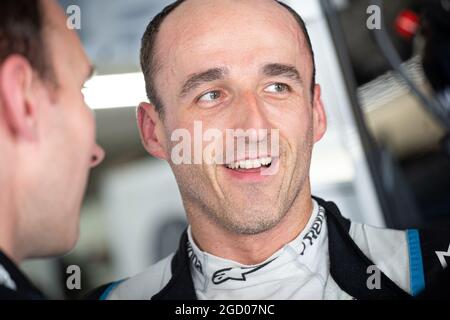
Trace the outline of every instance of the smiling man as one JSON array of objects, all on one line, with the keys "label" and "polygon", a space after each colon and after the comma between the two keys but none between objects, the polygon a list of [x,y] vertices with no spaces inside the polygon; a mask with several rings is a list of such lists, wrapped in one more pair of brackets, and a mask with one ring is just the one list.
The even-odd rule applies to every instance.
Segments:
[{"label": "smiling man", "polygon": [[[289,7],[274,0],[189,0],[178,1],[167,7],[149,23],[142,40],[141,61],[150,103],[141,103],[138,109],[138,124],[144,146],[151,155],[168,161],[177,180],[190,227],[181,237],[178,251],[137,276],[99,288],[93,296],[111,299],[339,299],[396,297],[406,298],[422,289],[425,281],[421,256],[419,233],[378,229],[351,222],[343,218],[334,204],[311,196],[309,172],[313,146],[326,132],[326,117],[321,99],[321,87],[315,83],[315,62],[309,37],[301,17]],[[174,163],[174,155],[179,153],[179,129],[189,133],[191,147],[180,151],[191,158],[191,150],[203,150],[201,163]],[[196,126],[200,122],[204,132],[211,130],[217,133],[206,139],[196,139]],[[240,152],[235,142],[243,137],[247,148]],[[223,139],[229,130],[233,131],[232,139]],[[215,148],[204,148],[208,140]],[[427,271],[438,267],[430,262]],[[233,156],[224,157],[231,149]]]}]

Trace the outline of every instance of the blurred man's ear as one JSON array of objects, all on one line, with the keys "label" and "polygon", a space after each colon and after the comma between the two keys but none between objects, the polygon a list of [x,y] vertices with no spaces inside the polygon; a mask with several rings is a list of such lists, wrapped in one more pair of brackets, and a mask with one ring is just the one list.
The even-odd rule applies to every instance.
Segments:
[{"label": "blurred man's ear", "polygon": [[27,59],[19,55],[11,55],[4,61],[0,67],[0,96],[1,102],[0,107],[4,109],[5,121],[12,135],[17,139],[24,139],[30,141],[37,139],[37,126],[35,105],[32,101],[32,92],[33,70]]},{"label": "blurred man's ear", "polygon": [[158,113],[155,109],[154,105],[147,103],[143,102],[138,106],[137,113],[137,120],[141,138],[143,144],[146,150],[153,156],[157,158],[163,159],[167,159],[167,155],[163,144],[162,133],[163,135],[162,126],[162,122]]},{"label": "blurred man's ear", "polygon": [[316,84],[314,89],[313,110],[313,125],[314,139],[314,143],[318,142],[324,135],[326,131],[327,127],[327,120],[325,110],[321,98],[321,89],[320,85]]}]

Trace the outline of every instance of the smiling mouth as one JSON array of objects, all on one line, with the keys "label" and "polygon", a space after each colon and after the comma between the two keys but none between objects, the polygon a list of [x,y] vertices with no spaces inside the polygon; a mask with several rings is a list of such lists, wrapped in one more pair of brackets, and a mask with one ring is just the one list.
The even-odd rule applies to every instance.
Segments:
[{"label": "smiling mouth", "polygon": [[270,167],[273,161],[272,157],[260,157],[262,158],[252,159],[247,159],[234,162],[225,165],[226,168],[237,171],[241,171],[245,172],[252,171],[258,171],[261,169]]}]

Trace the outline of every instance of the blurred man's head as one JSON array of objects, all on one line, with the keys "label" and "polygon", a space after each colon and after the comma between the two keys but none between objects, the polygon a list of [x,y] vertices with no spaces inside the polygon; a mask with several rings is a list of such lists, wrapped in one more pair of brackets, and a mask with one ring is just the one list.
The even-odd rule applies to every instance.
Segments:
[{"label": "blurred man's head", "polygon": [[78,237],[78,226],[80,209],[87,181],[89,169],[101,162],[104,156],[103,150],[95,143],[95,125],[92,113],[85,104],[81,89],[91,74],[92,68],[74,31],[67,28],[65,14],[54,0],[37,1],[33,0],[2,0],[0,4],[0,141],[1,145],[0,170],[0,210],[1,228],[0,245],[9,247],[9,253],[17,259],[65,253],[73,247]]},{"label": "blurred man's head", "polygon": [[[141,62],[146,82],[147,91],[151,104],[141,104],[138,111],[138,121],[144,145],[152,155],[165,159],[170,163],[180,188],[184,203],[193,212],[204,212],[210,221],[236,234],[256,234],[271,229],[282,220],[299,196],[305,199],[310,197],[309,172],[312,147],[326,132],[326,120],[320,97],[320,87],[314,84],[314,60],[310,42],[302,20],[297,14],[274,0],[188,0],[179,2],[165,10],[150,23],[143,38],[141,53]],[[195,142],[194,121],[201,121],[203,130],[217,129],[225,136],[226,129],[268,129],[268,135],[248,137],[247,143],[249,147],[270,139],[274,128],[279,130],[279,154],[271,154],[270,148],[266,154],[270,159],[270,167],[278,167],[272,175],[260,175],[268,164],[245,154],[243,158],[250,161],[236,169],[236,161],[244,159],[239,157],[223,164],[174,164],[172,151],[180,141],[171,141],[171,133],[182,127],[191,133],[193,151]],[[217,146],[222,152],[228,146]],[[203,147],[209,143],[202,141]]]}]

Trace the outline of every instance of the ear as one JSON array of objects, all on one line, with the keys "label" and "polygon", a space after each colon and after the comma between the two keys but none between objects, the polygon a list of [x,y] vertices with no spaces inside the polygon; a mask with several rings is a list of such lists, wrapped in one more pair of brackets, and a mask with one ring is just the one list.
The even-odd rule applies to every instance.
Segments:
[{"label": "ear", "polygon": [[36,111],[32,102],[31,104],[33,74],[33,70],[27,59],[19,55],[10,55],[3,63],[0,67],[0,96],[1,102],[0,106],[4,109],[5,120],[10,131],[16,138],[31,141],[36,139],[37,132],[36,123]]},{"label": "ear", "polygon": [[314,143],[318,142],[324,135],[326,131],[327,127],[327,120],[325,110],[321,98],[321,89],[320,85],[316,84],[314,89],[313,110],[313,121]]},{"label": "ear", "polygon": [[138,106],[137,113],[137,118],[138,126],[141,138],[143,145],[148,152],[153,156],[157,158],[163,159],[167,159],[167,154],[164,147],[162,136],[163,133],[162,128],[162,121],[158,113],[155,109],[154,105],[147,103],[143,102]]}]

